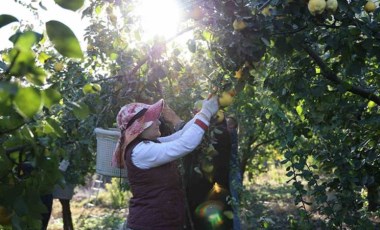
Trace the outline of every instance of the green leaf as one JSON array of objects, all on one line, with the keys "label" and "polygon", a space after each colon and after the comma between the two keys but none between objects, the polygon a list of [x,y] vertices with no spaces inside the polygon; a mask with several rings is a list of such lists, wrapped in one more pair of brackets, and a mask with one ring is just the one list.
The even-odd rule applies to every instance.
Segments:
[{"label": "green leaf", "polygon": [[34,139],[34,135],[32,131],[28,125],[23,126],[20,130],[21,135],[22,133],[23,138],[27,139],[31,141],[35,140]]},{"label": "green leaf", "polygon": [[1,116],[0,123],[0,133],[5,133],[9,131],[13,130],[23,125],[24,121],[23,117],[13,110],[14,111],[8,111],[6,116]]},{"label": "green leaf", "polygon": [[62,96],[59,91],[55,89],[50,87],[43,91],[42,90],[42,94],[44,105],[45,107],[49,108],[53,105],[59,103],[60,99],[61,101]]},{"label": "green leaf", "polygon": [[211,33],[207,31],[203,31],[202,35],[205,40],[209,42],[212,40],[212,34]]},{"label": "green leaf", "polygon": [[6,70],[8,68],[6,64],[4,62],[0,61],[0,68],[4,70]]},{"label": "green leaf", "polygon": [[42,35],[33,31],[28,31],[21,33],[22,32],[18,32],[13,35],[8,39],[15,44],[13,45],[19,49],[17,50],[25,51],[29,51],[32,47],[34,45],[38,43],[43,37]]},{"label": "green leaf", "polygon": [[294,172],[292,171],[290,171],[285,174],[287,175],[285,176],[290,177],[294,175]]},{"label": "green leaf", "polygon": [[40,93],[37,89],[31,87],[28,87],[24,88],[20,88],[17,93],[17,94],[14,99],[14,104],[18,112],[19,113],[24,117],[29,118],[33,117],[35,114],[39,112],[42,107],[42,100]]},{"label": "green leaf", "polygon": [[64,24],[58,21],[53,20],[46,22],[46,28],[48,36],[51,41],[54,45],[56,50],[61,54],[66,57],[75,58],[83,58],[83,53],[80,47],[79,41],[78,40],[72,30]]},{"label": "green leaf", "polygon": [[46,84],[46,79],[47,77],[44,69],[33,65],[26,77],[26,78],[29,82],[34,84],[37,85],[41,86],[45,84]]},{"label": "green leaf", "polygon": [[38,58],[39,62],[44,64],[46,61],[47,60],[51,57],[51,56],[44,52],[41,52],[38,56]]},{"label": "green leaf", "polygon": [[262,37],[261,36],[261,41],[267,46],[269,47],[270,45],[270,43],[266,38]]},{"label": "green leaf", "polygon": [[70,10],[75,11],[79,9],[83,6],[84,2],[84,0],[55,0],[55,3],[62,7],[63,8]]},{"label": "green leaf", "polygon": [[0,28],[4,26],[13,22],[19,21],[18,20],[18,19],[11,15],[5,14],[1,15],[0,16]]},{"label": "green leaf", "polygon": [[62,129],[60,124],[55,120],[51,118],[47,118],[46,121],[49,126],[51,133],[53,133],[57,135],[59,137],[63,137],[64,135],[64,130]]},{"label": "green leaf", "polygon": [[11,69],[10,68],[9,73],[14,75],[17,76],[24,76],[27,72],[28,74],[29,69],[33,67],[34,63],[34,57],[33,52],[29,51],[21,52],[20,50],[13,48],[10,52],[9,54],[12,61],[10,65]]},{"label": "green leaf", "polygon": [[293,157],[293,153],[289,151],[287,151],[284,156],[285,156],[286,159],[291,159]]},{"label": "green leaf", "polygon": [[190,39],[187,41],[187,45],[190,52],[195,53],[196,49],[196,41],[195,43],[194,39]]},{"label": "green leaf", "polygon": [[72,110],[74,114],[77,119],[81,120],[85,119],[89,115],[90,111],[89,107],[84,103],[80,103],[70,102],[69,105],[70,105]]}]

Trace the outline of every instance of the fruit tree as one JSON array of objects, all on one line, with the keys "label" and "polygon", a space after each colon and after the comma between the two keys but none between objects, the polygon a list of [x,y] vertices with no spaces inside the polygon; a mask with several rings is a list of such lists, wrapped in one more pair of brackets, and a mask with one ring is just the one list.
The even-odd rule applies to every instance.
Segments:
[{"label": "fruit tree", "polygon": [[[287,166],[287,175],[294,188],[294,197],[301,213],[303,226],[313,227],[313,214],[318,213],[327,228],[364,228],[374,226],[367,215],[378,210],[380,203],[379,85],[380,31],[378,2],[369,0],[261,0],[179,1],[184,17],[180,20],[178,33],[170,37],[155,37],[146,40],[136,11],[139,1],[99,0],[79,1],[54,1],[62,7],[74,11],[80,10],[89,21],[83,38],[77,38],[68,26],[56,20],[44,22],[44,33],[35,32],[32,25],[9,14],[0,15],[0,28],[13,23],[16,29],[14,33],[9,35],[14,47],[1,51],[0,66],[0,205],[3,211],[4,223],[12,225],[16,229],[39,226],[38,214],[45,208],[37,201],[39,195],[50,192],[56,183],[84,184],[84,177],[94,172],[96,142],[93,131],[95,127],[113,127],[117,111],[122,105],[134,101],[150,103],[162,97],[185,119],[190,116],[194,102],[212,93],[220,95],[221,114],[233,114],[239,120],[239,142],[243,173],[248,176],[258,169],[259,162],[274,159]],[[70,159],[71,169],[64,175],[57,169],[60,159]],[[22,4],[30,10],[35,11],[35,5]],[[306,210],[306,205],[313,205],[313,210]],[[38,0],[38,7],[44,7],[43,2]],[[334,194],[332,199],[326,194]],[[86,47],[79,41],[84,40]]]}]

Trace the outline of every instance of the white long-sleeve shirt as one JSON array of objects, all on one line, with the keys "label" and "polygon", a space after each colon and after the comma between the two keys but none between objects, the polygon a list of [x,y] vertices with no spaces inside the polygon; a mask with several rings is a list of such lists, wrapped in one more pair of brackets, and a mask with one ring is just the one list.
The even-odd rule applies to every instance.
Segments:
[{"label": "white long-sleeve shirt", "polygon": [[159,166],[177,159],[189,153],[195,149],[200,143],[203,137],[205,131],[197,124],[194,122],[198,119],[208,126],[210,122],[206,120],[206,119],[199,115],[195,115],[182,129],[168,136],[164,137],[159,137],[160,144],[152,141],[144,141],[135,146],[133,150],[131,155],[133,164],[139,168],[143,169],[147,169]]}]

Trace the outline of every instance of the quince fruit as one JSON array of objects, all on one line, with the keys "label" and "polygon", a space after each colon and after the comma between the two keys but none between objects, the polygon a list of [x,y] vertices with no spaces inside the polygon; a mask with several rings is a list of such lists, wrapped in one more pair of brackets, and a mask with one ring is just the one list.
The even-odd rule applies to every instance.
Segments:
[{"label": "quince fruit", "polygon": [[84,94],[91,94],[96,93],[101,91],[101,87],[100,84],[94,83],[87,83],[87,84],[83,86],[82,90]]},{"label": "quince fruit", "polygon": [[201,165],[202,171],[207,172],[205,173],[210,173],[214,170],[214,166],[210,163],[202,163]]},{"label": "quince fruit", "polygon": [[242,76],[243,70],[241,67],[239,70],[235,72],[235,78],[237,78],[239,80]]},{"label": "quince fruit", "polygon": [[310,0],[308,4],[308,7],[309,11],[312,15],[321,14],[323,13],[326,7],[326,1],[324,0]]},{"label": "quince fruit", "polygon": [[57,73],[58,72],[62,71],[64,67],[63,63],[59,62],[57,63],[55,63],[54,65],[54,69]]},{"label": "quince fruit", "polygon": [[247,26],[247,24],[241,19],[235,19],[233,23],[233,27],[235,29],[233,30],[240,31],[246,28]]},{"label": "quince fruit", "polygon": [[369,0],[369,2],[368,0],[364,7],[364,10],[368,13],[374,12],[376,9],[377,8],[375,3],[373,1]]},{"label": "quince fruit", "polygon": [[269,6],[267,6],[260,12],[265,16],[271,16],[272,14],[271,9],[273,9]]},{"label": "quince fruit", "polygon": [[217,123],[219,123],[223,122],[224,118],[225,118],[224,111],[222,110],[218,110],[216,114],[216,119]]},{"label": "quince fruit", "polygon": [[102,91],[100,90],[102,89],[100,84],[95,83],[91,85],[93,86],[92,87],[94,91],[98,92]]},{"label": "quince fruit", "polygon": [[233,97],[230,93],[226,92],[223,92],[219,98],[218,97],[219,105],[222,107],[226,107],[230,105],[230,103],[231,105],[233,101]]},{"label": "quince fruit", "polygon": [[337,0],[327,0],[326,5],[326,10],[328,10],[330,12],[334,12],[336,11],[338,7],[338,3]]}]

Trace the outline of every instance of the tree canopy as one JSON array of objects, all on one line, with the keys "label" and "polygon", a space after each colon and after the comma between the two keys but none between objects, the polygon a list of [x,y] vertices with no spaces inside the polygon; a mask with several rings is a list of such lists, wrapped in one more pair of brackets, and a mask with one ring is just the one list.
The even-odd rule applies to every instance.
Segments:
[{"label": "tree canopy", "polygon": [[[184,17],[180,23],[178,34],[170,38],[157,37],[144,40],[139,17],[135,12],[138,2],[113,0],[101,1],[54,1],[62,7],[74,11],[80,10],[89,23],[83,38],[76,37],[70,28],[61,22],[52,20],[45,23],[45,33],[36,33],[28,22],[20,21],[12,13],[0,15],[0,29],[11,23],[17,28],[9,37],[13,44],[12,48],[0,51],[0,205],[13,214],[9,220],[16,230],[39,225],[39,214],[43,209],[42,204],[35,202],[41,194],[50,192],[56,183],[84,184],[84,177],[94,172],[96,148],[96,140],[93,132],[95,127],[114,127],[116,114],[122,105],[134,101],[149,103],[162,98],[184,118],[189,117],[194,102],[212,93],[220,95],[224,92],[235,92],[233,105],[223,108],[225,112],[236,117],[239,123],[239,152],[242,157],[242,169],[247,173],[259,170],[260,160],[274,159],[286,165],[289,183],[293,183],[295,200],[307,224],[313,211],[306,211],[305,206],[311,203],[305,198],[312,195],[315,211],[324,216],[325,225],[334,228],[347,226],[355,228],[373,226],[367,214],[378,209],[380,202],[379,105],[380,11],[376,4],[366,0],[351,1],[347,0],[263,0],[179,1]],[[63,176],[57,167],[61,159],[70,159],[71,169]],[[22,4],[32,11],[37,10],[30,4]],[[81,47],[82,38],[86,43],[88,47]],[[185,44],[178,41],[183,38],[187,40]]]}]

